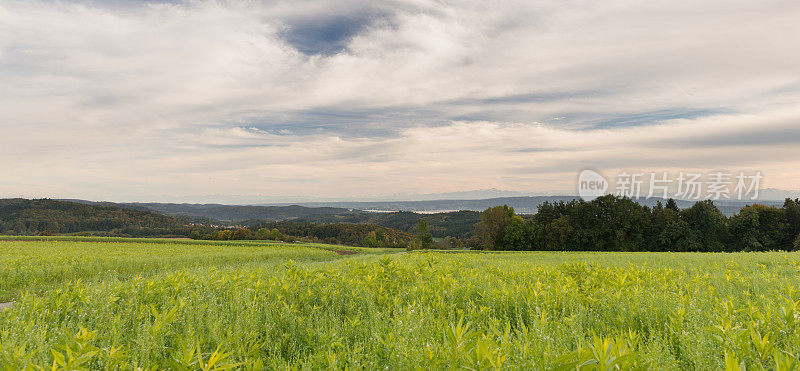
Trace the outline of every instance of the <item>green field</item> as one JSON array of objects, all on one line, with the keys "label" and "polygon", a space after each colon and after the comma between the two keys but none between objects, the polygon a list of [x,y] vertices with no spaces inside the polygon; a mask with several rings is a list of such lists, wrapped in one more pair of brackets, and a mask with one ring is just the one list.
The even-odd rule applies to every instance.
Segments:
[{"label": "green field", "polygon": [[[0,310],[0,369],[20,369],[30,365],[61,369],[132,369],[136,368],[207,369],[231,367],[243,369],[551,369],[585,364],[582,369],[720,369],[733,368],[790,370],[800,350],[800,277],[800,255],[793,253],[495,253],[399,252],[321,245],[262,243],[201,243],[166,240],[65,240],[0,241],[0,291],[4,300],[14,300],[13,308]],[[341,255],[333,250],[349,250],[357,254]]]}]

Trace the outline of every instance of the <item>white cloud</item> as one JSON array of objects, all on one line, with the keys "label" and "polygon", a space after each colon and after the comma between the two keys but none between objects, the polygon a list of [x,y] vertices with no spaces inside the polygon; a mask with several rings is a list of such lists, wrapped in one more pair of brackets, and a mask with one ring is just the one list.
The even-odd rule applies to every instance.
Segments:
[{"label": "white cloud", "polygon": [[[679,1],[660,3],[631,1],[473,2],[283,2],[217,1],[111,7],[64,2],[0,1],[0,173],[0,195],[75,197],[123,200],[215,194],[337,197],[408,192],[428,193],[493,188],[527,191],[570,189],[578,169],[590,166],[611,172],[622,168],[657,169],[758,169],[766,172],[768,187],[796,189],[800,146],[800,51],[794,46],[800,37],[800,3],[793,1]],[[322,22],[326,16],[343,18],[364,11],[375,20],[352,25],[360,27],[339,54],[307,55],[285,38],[290,29]]]}]

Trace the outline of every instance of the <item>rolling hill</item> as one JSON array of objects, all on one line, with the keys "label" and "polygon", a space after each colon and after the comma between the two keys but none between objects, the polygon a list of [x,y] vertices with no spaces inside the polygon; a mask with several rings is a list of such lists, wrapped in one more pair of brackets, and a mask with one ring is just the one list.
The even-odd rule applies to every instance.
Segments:
[{"label": "rolling hill", "polygon": [[0,232],[8,234],[33,234],[45,232],[65,234],[89,231],[105,232],[112,235],[129,236],[151,236],[184,235],[189,231],[190,227],[186,221],[173,217],[149,211],[110,206],[86,204],[46,199],[0,199]]}]

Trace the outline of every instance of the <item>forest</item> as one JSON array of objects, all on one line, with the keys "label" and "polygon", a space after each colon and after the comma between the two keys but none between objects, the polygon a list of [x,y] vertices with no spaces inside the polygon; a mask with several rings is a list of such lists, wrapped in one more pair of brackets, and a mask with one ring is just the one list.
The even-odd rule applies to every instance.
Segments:
[{"label": "forest", "polygon": [[8,235],[40,235],[73,234],[77,233],[132,237],[186,237],[192,228],[185,220],[152,212],[126,208],[92,205],[47,199],[0,199],[0,233]]},{"label": "forest", "polygon": [[379,247],[407,247],[413,242],[414,236],[406,232],[390,228],[368,224],[359,224],[341,223],[323,224],[303,222],[282,221],[278,222],[266,222],[254,224],[249,227],[211,229],[207,228],[195,228],[188,236],[194,239],[213,240],[266,240],[290,242],[315,242],[354,246]]},{"label": "forest", "polygon": [[722,214],[711,200],[697,202],[691,207],[680,209],[674,200],[670,199],[651,208],[640,204],[629,198],[607,195],[588,202],[583,200],[542,204],[536,214],[524,217],[515,214],[514,209],[506,205],[489,208],[483,212],[479,230],[483,249],[490,250],[634,251],[689,251],[712,252],[788,250],[798,249],[800,243],[800,199],[786,199],[782,208],[764,206],[757,204],[747,206],[729,218]]}]

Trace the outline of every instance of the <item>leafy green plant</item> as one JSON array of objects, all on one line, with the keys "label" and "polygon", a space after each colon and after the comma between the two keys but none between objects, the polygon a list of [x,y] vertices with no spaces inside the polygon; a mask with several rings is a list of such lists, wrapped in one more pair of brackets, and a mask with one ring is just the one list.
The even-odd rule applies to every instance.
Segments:
[{"label": "leafy green plant", "polygon": [[700,369],[797,370],[800,347],[800,290],[800,256],[790,253],[688,254],[660,253],[645,254],[536,252],[525,253],[415,252],[389,256],[362,254],[341,256],[314,245],[203,245],[94,242],[97,254],[81,242],[49,241],[0,241],[0,275],[16,281],[5,286],[27,289],[14,292],[14,308],[0,310],[0,369],[256,369],[558,369],[565,370]]}]

